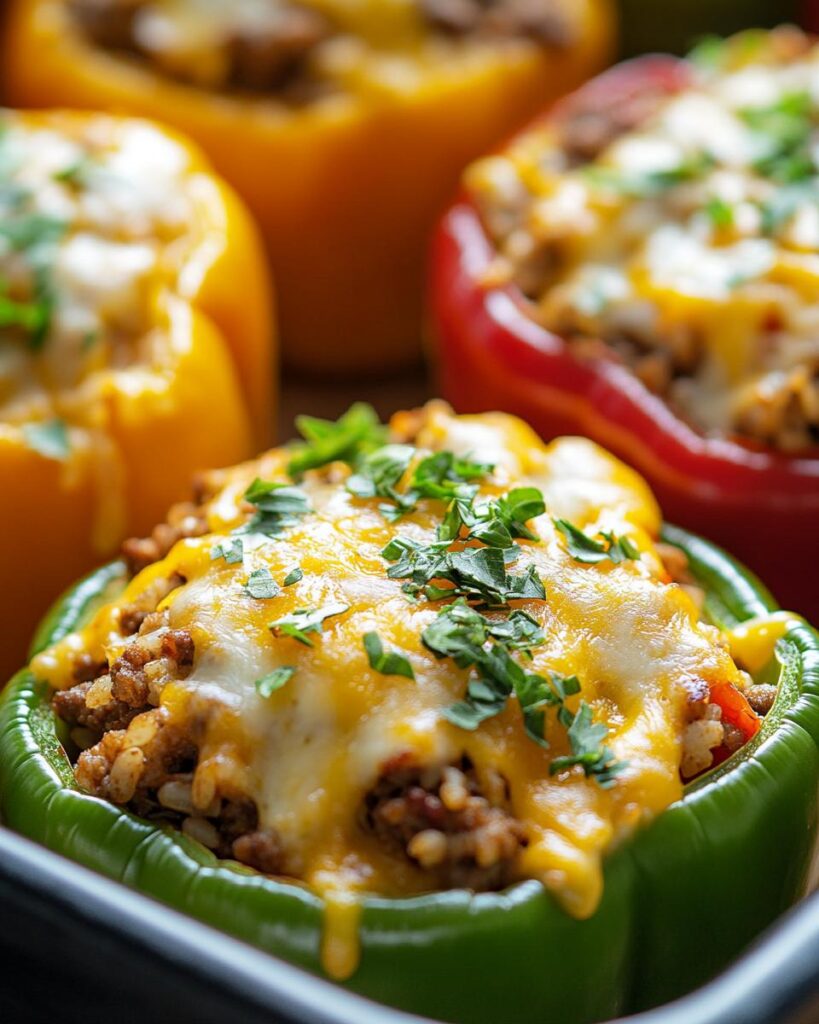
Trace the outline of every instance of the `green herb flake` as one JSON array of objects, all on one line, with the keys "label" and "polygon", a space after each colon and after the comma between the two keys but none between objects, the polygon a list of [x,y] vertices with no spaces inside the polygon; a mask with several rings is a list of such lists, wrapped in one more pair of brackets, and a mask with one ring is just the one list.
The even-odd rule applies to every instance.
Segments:
[{"label": "green herb flake", "polygon": [[87,330],[83,336],[81,342],[81,350],[83,353],[87,353],[99,343],[101,335],[100,330]]},{"label": "green herb flake", "polygon": [[639,551],[630,539],[626,537],[617,538],[612,532],[601,531],[599,535],[601,541],[589,536],[566,519],[555,519],[554,523],[559,532],[566,538],[569,553],[576,561],[586,564],[598,564],[607,560],[615,564],[619,564],[626,560],[639,560],[641,556]]},{"label": "green herb flake", "polygon": [[255,687],[259,695],[263,698],[268,698],[275,692],[281,689],[290,679],[296,673],[296,668],[292,666],[281,666],[256,681]]},{"label": "green herb flake", "polygon": [[363,645],[368,657],[371,668],[380,673],[387,676],[393,675],[405,677],[414,680],[415,676],[412,666],[407,658],[395,652],[385,652],[380,638],[376,632],[369,632],[363,636]]},{"label": "green herb flake", "polygon": [[244,591],[251,597],[258,600],[265,600],[275,598],[280,592],[280,588],[272,576],[268,569],[263,567],[252,572],[249,577]]},{"label": "green herb flake", "polygon": [[27,444],[31,449],[48,458],[58,460],[64,460],[70,455],[70,440],[65,422],[59,418],[41,423],[27,424],[22,427],[23,434]]},{"label": "green herb flake", "polygon": [[709,220],[716,229],[721,231],[730,229],[734,226],[735,218],[735,211],[733,205],[721,198],[715,196],[710,199],[706,205],[704,211]]},{"label": "green herb flake", "polygon": [[593,165],[585,169],[583,173],[590,185],[603,191],[638,199],[659,196],[675,186],[700,179],[716,165],[714,159],[709,153],[699,152],[688,157],[675,167],[637,173],[626,171],[616,167]]},{"label": "green herb flake", "polygon": [[377,497],[391,498],[398,501],[399,497],[394,489],[405,473],[416,451],[413,447],[405,445],[390,444],[382,447],[364,457],[360,464],[358,472],[350,477],[347,482],[347,490],[355,496],[363,499]]},{"label": "green herb flake", "polygon": [[468,682],[464,699],[442,710],[443,717],[460,728],[473,731],[484,721],[503,711],[510,696],[514,693],[520,703],[527,735],[541,745],[546,747],[544,707],[559,702],[559,693],[546,677],[526,672],[511,656],[511,650],[520,650],[531,659],[532,648],[544,642],[543,634],[538,623],[524,612],[514,611],[507,621],[490,619],[470,607],[461,599],[443,610],[423,632],[421,641],[438,658],[451,658],[459,668],[472,668],[474,673]]},{"label": "green herb flake", "polygon": [[421,460],[414,471],[409,490],[416,492],[422,497],[450,499],[470,492],[466,485],[479,481],[492,473],[494,465],[476,462],[470,459],[457,456],[451,452],[444,451],[432,454]]},{"label": "green herb flake", "polygon": [[750,130],[758,153],[753,165],[759,173],[776,182],[787,184],[802,181],[814,175],[816,168],[812,151],[813,121],[813,101],[809,93],[800,91],[783,95],[773,104],[761,107],[750,107],[739,112]]},{"label": "green herb flake", "polygon": [[277,636],[289,637],[307,646],[313,647],[313,641],[308,634],[319,634],[323,632],[323,625],[326,619],[342,614],[348,610],[350,606],[339,604],[331,604],[319,609],[311,608],[297,610],[289,615],[270,623],[268,628]]},{"label": "green herb flake", "polygon": [[579,764],[587,777],[592,777],[603,788],[610,788],[615,784],[616,778],[627,766],[627,762],[616,760],[612,751],[603,744],[608,731],[604,723],[594,723],[592,709],[586,702],[581,702],[577,713],[573,718],[567,732],[573,755],[555,758],[550,765],[550,774],[555,775]]},{"label": "green herb flake", "polygon": [[302,517],[311,511],[307,496],[300,488],[282,483],[265,481],[257,477],[244,494],[245,500],[256,507],[258,511],[250,521],[235,532],[248,534],[259,533],[272,540],[279,536],[285,528],[296,525]]},{"label": "green herb flake", "polygon": [[55,172],[52,176],[55,181],[78,187],[84,186],[88,181],[89,175],[93,168],[93,162],[89,156],[83,155],[73,162]]},{"label": "green herb flake", "polygon": [[0,238],[4,238],[10,248],[16,251],[26,251],[57,242],[62,237],[67,229],[67,225],[64,221],[45,215],[37,213],[27,213],[6,220],[0,224]]},{"label": "green herb flake", "polygon": [[302,580],[304,576],[304,572],[300,567],[296,567],[288,573],[283,582],[283,587],[288,587]]},{"label": "green herb flake", "polygon": [[211,550],[210,554],[211,560],[224,559],[227,564],[231,565],[243,562],[244,554],[244,547],[243,540],[239,537],[234,537],[223,540],[214,546]]},{"label": "green herb flake", "polygon": [[365,403],[356,403],[336,421],[332,421],[306,416],[297,417],[296,425],[306,442],[293,445],[293,453],[288,464],[288,473],[297,479],[310,469],[319,468],[335,461],[341,461],[356,466],[361,458],[385,444],[387,432],[372,407]]},{"label": "green herb flake", "polygon": [[[545,599],[545,590],[534,566],[530,566],[522,576],[507,572],[506,550],[500,548],[480,547],[469,547],[459,551],[449,551],[449,542],[442,541],[426,544],[398,536],[383,549],[382,556],[395,563],[386,571],[389,578],[410,580],[409,585],[405,585],[405,591],[414,597],[422,591],[430,601],[459,596],[493,607],[504,607],[510,600],[533,599]],[[444,587],[433,584],[435,579],[452,585]]]},{"label": "green herb flake", "polygon": [[19,302],[0,294],[0,328],[7,327],[19,327],[28,335],[30,340],[38,339],[37,343],[31,345],[35,348],[39,347],[39,340],[45,337],[49,329],[52,313],[52,307],[48,301]]}]

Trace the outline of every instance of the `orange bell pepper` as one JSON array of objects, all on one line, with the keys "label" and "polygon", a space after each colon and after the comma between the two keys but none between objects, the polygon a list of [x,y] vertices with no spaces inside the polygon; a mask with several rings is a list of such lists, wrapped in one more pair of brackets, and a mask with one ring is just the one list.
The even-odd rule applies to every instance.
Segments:
[{"label": "orange bell pepper", "polygon": [[[20,106],[67,105],[123,111],[164,120],[193,137],[247,202],[263,229],[277,280],[285,361],[289,366],[312,372],[378,373],[410,364],[419,358],[425,247],[435,218],[455,188],[462,167],[524,123],[549,100],[573,88],[601,66],[611,53],[614,20],[610,0],[576,0],[567,6],[574,24],[573,40],[561,49],[524,41],[499,47],[465,42],[445,58],[423,62],[419,52],[430,35],[412,5],[384,0],[342,5],[335,0],[307,0],[308,4],[347,22],[341,28],[373,45],[377,58],[364,58],[341,76],[331,97],[290,108],[269,95],[218,94],[170,79],[147,64],[96,48],[78,31],[63,0],[11,0],[1,70],[9,98]],[[409,62],[410,73],[395,71],[394,54]]]},{"label": "orange bell pepper", "polygon": [[[124,536],[148,530],[169,504],[186,496],[195,471],[249,456],[269,435],[272,323],[268,277],[255,230],[240,201],[212,173],[198,150],[154,125],[102,115],[49,112],[5,115],[0,146],[35,144],[19,140],[42,138],[41,150],[21,150],[47,162],[66,145],[108,160],[96,187],[82,183],[83,163],[65,165],[27,182],[34,206],[18,209],[0,197],[0,527],[0,605],[4,642],[0,651],[0,672],[7,673],[22,662],[30,632],[50,601],[73,577],[115,553]],[[26,246],[45,224],[59,237],[46,261],[53,288],[48,326],[35,334],[36,315],[46,308],[17,293],[7,269],[20,254],[7,250]],[[157,147],[159,161],[174,164],[173,186],[153,198],[174,208],[171,222],[157,227],[138,203],[139,173],[110,193],[116,160]],[[118,255],[150,261],[135,287],[137,299],[124,287],[117,292]],[[70,326],[79,314],[95,318],[101,326],[78,341]],[[23,187],[3,169],[3,196]],[[43,210],[66,209],[73,211],[52,220]],[[129,327],[132,305],[141,312],[137,326]],[[144,170],[147,186],[158,188],[151,169]],[[34,266],[34,247],[22,254]]]}]

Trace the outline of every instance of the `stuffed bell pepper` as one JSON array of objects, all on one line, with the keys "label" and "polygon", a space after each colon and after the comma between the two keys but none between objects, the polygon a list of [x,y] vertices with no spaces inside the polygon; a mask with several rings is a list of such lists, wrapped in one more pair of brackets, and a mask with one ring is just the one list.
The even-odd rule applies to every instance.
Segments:
[{"label": "stuffed bell pepper", "polygon": [[501,407],[524,416],[544,437],[578,431],[600,441],[647,476],[667,516],[720,542],[750,564],[785,602],[810,616],[819,617],[819,589],[807,568],[819,555],[819,334],[816,327],[819,292],[819,48],[796,29],[785,29],[707,42],[687,61],[653,56],[616,68],[580,92],[497,154],[470,167],[462,197],[445,217],[435,243],[432,294],[444,393],[463,412]]},{"label": "stuffed bell pepper", "polygon": [[422,267],[428,237],[464,166],[524,123],[549,100],[575,87],[604,64],[612,38],[610,0],[357,0],[245,0],[225,4],[210,0],[12,0],[3,55],[5,84],[12,101],[25,107],[61,103],[131,112],[164,120],[193,137],[249,204],[265,234],[278,286],[285,362],[308,372],[378,373],[419,359]]},{"label": "stuffed bell pepper", "polygon": [[0,587],[4,637],[0,665],[9,673],[22,661],[35,624],[62,588],[115,552],[133,531],[149,529],[171,504],[186,494],[195,471],[248,456],[268,435],[271,327],[266,271],[255,232],[240,202],[190,146],[148,122],[83,113],[0,113],[0,494]]},{"label": "stuffed bell pepper", "polygon": [[43,626],[32,663],[8,686],[0,708],[0,811],[6,824],[89,866],[286,959],[389,1004],[459,1024],[521,1024],[533,1020],[585,1024],[669,999],[713,975],[803,893],[815,838],[819,768],[819,637],[796,616],[777,611],[763,587],[720,551],[675,528],[663,527],[652,493],[638,475],[587,439],[567,438],[544,445],[524,423],[501,413],[461,418],[437,403],[394,417],[387,432],[365,406],[355,406],[338,423],[302,418],[305,442],[204,477],[194,505],[178,507],[152,535],[125,543],[123,560],[95,573],[69,594]]}]

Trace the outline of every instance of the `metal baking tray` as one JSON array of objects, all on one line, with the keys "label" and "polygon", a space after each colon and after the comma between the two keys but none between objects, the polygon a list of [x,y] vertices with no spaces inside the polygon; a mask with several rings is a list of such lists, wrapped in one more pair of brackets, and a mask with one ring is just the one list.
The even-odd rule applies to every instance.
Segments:
[{"label": "metal baking tray", "polygon": [[[397,1024],[425,1024],[422,1019],[380,1006],[258,951],[0,828],[0,1023],[5,1024],[132,1024]],[[634,1024],[805,1024],[819,1020],[819,892],[774,925],[742,959],[712,983],[676,1003],[629,1019]],[[561,1022],[532,1019],[534,1024],[557,1024]]]}]

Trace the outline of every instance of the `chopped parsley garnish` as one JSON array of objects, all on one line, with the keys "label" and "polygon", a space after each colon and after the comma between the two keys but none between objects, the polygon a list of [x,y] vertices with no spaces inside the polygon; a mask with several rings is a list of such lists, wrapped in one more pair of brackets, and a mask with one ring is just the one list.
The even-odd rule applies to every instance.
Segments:
[{"label": "chopped parsley garnish", "polygon": [[67,228],[66,223],[59,219],[38,213],[26,213],[0,222],[0,238],[4,239],[14,251],[29,251],[57,241],[63,236]]},{"label": "chopped parsley garnish", "polygon": [[70,443],[66,425],[61,419],[53,419],[53,420],[41,423],[25,424],[22,429],[25,440],[30,448],[48,458],[60,460],[66,459],[70,452]]},{"label": "chopped parsley garnish", "polygon": [[88,181],[89,174],[93,166],[93,162],[89,156],[84,155],[72,163],[67,165],[54,173],[52,176],[56,181],[77,186],[84,186]]},{"label": "chopped parsley garnish", "polygon": [[550,766],[551,773],[556,774],[578,764],[604,788],[611,786],[616,775],[624,769],[625,763],[615,761],[612,751],[601,745],[607,733],[606,725],[593,723],[591,707],[583,701],[575,715],[566,704],[567,698],[580,693],[581,685],[576,676],[564,677],[552,671],[546,676],[526,671],[510,654],[515,649],[532,658],[532,649],[545,641],[538,623],[524,612],[515,610],[507,620],[493,621],[460,600],[445,608],[422,634],[422,642],[438,659],[451,658],[459,668],[472,670],[463,699],[443,710],[443,716],[457,727],[471,731],[504,710],[510,697],[514,695],[520,706],[527,735],[540,746],[548,750],[546,710],[555,708],[557,724],[566,729],[573,755],[556,758]]},{"label": "chopped parsley garnish", "polygon": [[714,158],[705,152],[699,152],[687,157],[674,167],[638,173],[597,165],[589,167],[584,171],[584,175],[591,185],[607,191],[634,198],[646,198],[659,195],[675,186],[700,178],[715,165]]},{"label": "chopped parsley garnish", "polygon": [[100,331],[95,329],[86,331],[81,340],[81,350],[84,354],[88,352],[100,341]]},{"label": "chopped parsley garnish", "polygon": [[[423,592],[429,601],[459,596],[493,607],[503,607],[511,600],[545,598],[545,589],[533,565],[522,575],[509,574],[504,549],[491,547],[471,547],[458,551],[449,551],[449,541],[426,544],[401,536],[391,541],[382,551],[382,556],[394,563],[387,571],[388,578],[408,580],[403,589],[414,598]],[[435,579],[452,585],[446,587],[434,584]]]},{"label": "chopped parsley garnish", "polygon": [[246,593],[251,597],[258,600],[267,600],[276,597],[280,592],[279,586],[268,569],[263,567],[252,572],[249,577],[245,589]]},{"label": "chopped parsley garnish", "polygon": [[385,652],[380,638],[376,632],[369,632],[363,635],[363,645],[368,657],[370,666],[376,671],[384,675],[394,675],[401,676],[415,680],[415,675],[411,664],[406,657],[395,652]]},{"label": "chopped parsley garnish", "polygon": [[467,486],[483,479],[493,471],[494,465],[476,462],[460,457],[449,451],[442,451],[430,455],[421,460],[415,469],[408,489],[420,497],[435,498],[446,500],[476,492],[475,488]]},{"label": "chopped parsley garnish", "polygon": [[454,540],[461,537],[463,527],[468,531],[463,540],[478,540],[489,546],[507,549],[511,547],[515,538],[523,538],[535,541],[539,540],[538,536],[527,527],[528,521],[541,515],[546,511],[542,493],[534,486],[514,489],[500,498],[491,500],[481,506],[476,506],[471,498],[458,498],[454,499],[438,532],[439,540]]},{"label": "chopped parsley garnish", "polygon": [[0,293],[0,327],[19,327],[28,335],[31,347],[37,348],[49,329],[52,313],[52,304],[44,298],[29,302],[20,302],[12,299]]},{"label": "chopped parsley garnish", "polygon": [[[527,734],[541,745],[546,745],[543,716],[538,714],[545,699],[543,686],[549,686],[543,678],[527,672],[511,657],[510,650],[523,648],[531,657],[531,648],[542,643],[544,638],[538,624],[524,613],[513,612],[508,623],[498,624],[482,615],[460,599],[443,610],[423,632],[421,641],[439,659],[451,657],[457,666],[474,670],[468,682],[465,698],[444,710],[443,716],[460,728],[473,731],[484,721],[503,711],[510,696],[516,694],[521,705]],[[522,648],[524,634],[530,638]]]},{"label": "chopped parsley garnish", "polygon": [[628,537],[617,537],[609,531],[601,531],[598,535],[600,540],[589,536],[573,524],[565,519],[554,519],[555,526],[566,539],[569,553],[576,561],[586,564],[597,564],[607,560],[615,564],[619,564],[626,560],[639,560],[641,556],[639,551]]},{"label": "chopped parsley garnish", "polygon": [[796,92],[784,95],[773,104],[763,107],[753,107],[742,110],[740,115],[751,130],[758,150],[758,155],[754,162],[755,169],[761,174],[777,182],[785,184],[802,180],[813,175],[816,169],[812,151],[813,117],[813,100],[808,92]]},{"label": "chopped parsley garnish", "polygon": [[735,212],[733,205],[720,197],[714,196],[708,202],[705,207],[705,214],[717,230],[727,230],[734,226]]},{"label": "chopped parsley garnish", "polygon": [[577,713],[571,717],[567,732],[573,755],[555,758],[550,765],[550,773],[555,775],[576,765],[582,766],[586,776],[594,778],[602,788],[610,788],[614,783],[616,778],[627,766],[627,762],[616,760],[612,751],[603,744],[608,731],[604,723],[594,723],[591,707],[585,702],[581,702]]},{"label": "chopped parsley garnish", "polygon": [[356,466],[361,458],[384,445],[387,437],[387,430],[380,422],[373,408],[365,403],[355,403],[337,422],[306,416],[297,417],[296,427],[305,439],[305,443],[293,445],[293,454],[288,465],[288,472],[295,478],[302,476],[307,470],[319,468],[334,461],[341,461]]},{"label": "chopped parsley garnish", "polygon": [[304,609],[298,609],[289,615],[270,623],[269,628],[275,635],[290,637],[307,646],[313,647],[313,643],[308,634],[320,634],[323,630],[323,624],[326,619],[342,614],[348,610],[349,606],[340,604],[331,604],[319,609],[312,608]]},{"label": "chopped parsley garnish", "polygon": [[224,558],[229,565],[242,562],[244,554],[243,536],[258,535],[271,539],[277,539],[285,528],[295,525],[311,510],[307,497],[298,487],[279,483],[265,481],[257,478],[244,493],[244,499],[257,508],[256,514],[246,523],[232,531],[232,537],[217,544],[211,549],[211,559]]},{"label": "chopped parsley garnish", "polygon": [[545,641],[538,623],[525,613],[516,611],[504,622],[495,622],[482,615],[462,599],[444,609],[422,634],[422,642],[438,659],[451,658],[459,668],[473,668],[464,699],[443,710],[444,717],[462,729],[473,731],[484,721],[502,712],[510,696],[516,695],[522,710],[527,734],[540,745],[546,746],[544,707],[561,703],[567,691],[558,677],[550,679],[524,670],[511,655],[512,650],[523,651],[530,659],[532,649]]},{"label": "chopped parsley garnish", "polygon": [[258,477],[245,492],[244,499],[258,510],[252,519],[235,532],[240,533],[258,533],[270,538],[278,537],[286,527],[296,525],[302,517],[310,511],[310,506],[306,495],[300,488],[280,483],[265,481]]},{"label": "chopped parsley garnish", "polygon": [[6,282],[0,283],[0,326],[14,326],[22,328],[26,332],[29,347],[35,351],[41,348],[50,329],[55,299],[51,271],[52,247],[65,233],[67,225],[64,221],[38,213],[17,212],[0,220],[0,238],[10,250],[24,254],[32,275],[32,297],[24,302],[8,295]]},{"label": "chopped parsley garnish", "polygon": [[398,493],[395,488],[407,470],[416,450],[411,446],[395,444],[387,444],[366,456],[360,462],[358,471],[347,480],[347,490],[357,497],[364,499],[379,497],[390,499],[394,504],[380,506],[382,511],[388,516],[398,509],[398,514],[412,507],[414,503],[412,499]]},{"label": "chopped parsley garnish", "polygon": [[211,549],[210,556],[212,560],[224,559],[227,564],[237,564],[243,562],[244,552],[244,545],[241,537],[235,537],[221,541]]},{"label": "chopped parsley garnish", "polygon": [[432,454],[421,459],[416,466],[405,491],[397,491],[396,486],[405,474],[417,450],[408,445],[387,445],[368,456],[361,462],[358,472],[348,479],[347,489],[360,498],[382,497],[390,500],[378,507],[388,520],[394,521],[414,509],[421,498],[428,498],[449,501],[455,499],[469,502],[478,491],[474,481],[482,479],[493,470],[491,465],[474,462],[445,451]]},{"label": "chopped parsley garnish", "polygon": [[296,567],[288,573],[283,582],[283,587],[288,587],[302,580],[304,575],[303,571],[300,567]]},{"label": "chopped parsley garnish", "polygon": [[289,680],[295,674],[296,670],[294,666],[281,666],[256,681],[255,687],[259,695],[264,698],[268,698],[275,692],[281,689]]},{"label": "chopped parsley garnish", "polygon": [[760,205],[761,219],[761,230],[763,234],[773,235],[781,228],[790,221],[801,207],[806,204],[819,205],[819,191],[815,180],[810,180],[780,186],[767,201]]}]

